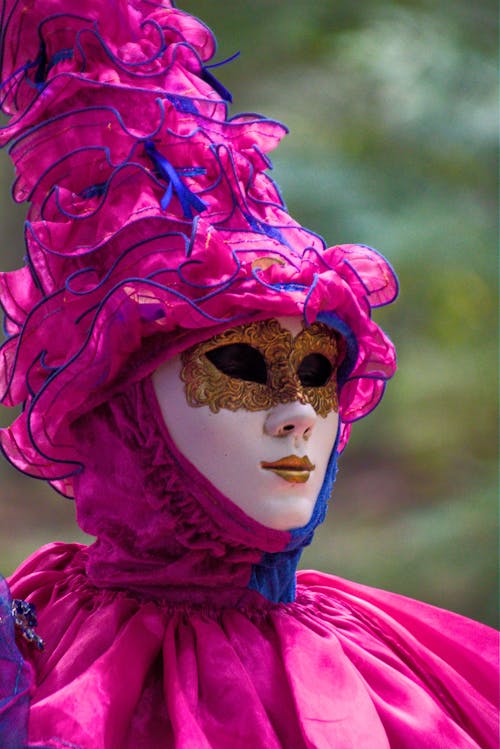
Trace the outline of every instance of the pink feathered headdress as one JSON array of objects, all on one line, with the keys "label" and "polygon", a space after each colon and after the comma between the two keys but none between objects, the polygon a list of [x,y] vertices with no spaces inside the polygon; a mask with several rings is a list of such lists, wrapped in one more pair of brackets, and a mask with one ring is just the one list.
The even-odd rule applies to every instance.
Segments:
[{"label": "pink feathered headdress", "polygon": [[128,382],[145,377],[162,359],[225,328],[252,320],[301,314],[308,323],[321,318],[340,331],[346,346],[340,374],[341,449],[348,439],[350,423],[374,409],[396,367],[393,344],[370,318],[371,308],[392,302],[398,290],[394,273],[385,259],[366,246],[344,245],[326,249],[323,241],[290,218],[277,188],[265,171],[271,166],[267,155],[287,131],[282,124],[251,114],[227,118],[228,93],[206,65],[216,50],[214,37],[200,21],[166,3],[139,0],[3,0],[1,38],[2,108],[12,119],[0,132],[0,145],[9,143],[17,177],[12,191],[16,201],[31,201],[26,228],[26,267],[0,276],[0,295],[8,338],[0,350],[0,396],[4,405],[24,404],[23,413],[0,436],[5,455],[23,472],[48,480],[63,493],[71,495],[72,477],[80,464],[70,424]]}]

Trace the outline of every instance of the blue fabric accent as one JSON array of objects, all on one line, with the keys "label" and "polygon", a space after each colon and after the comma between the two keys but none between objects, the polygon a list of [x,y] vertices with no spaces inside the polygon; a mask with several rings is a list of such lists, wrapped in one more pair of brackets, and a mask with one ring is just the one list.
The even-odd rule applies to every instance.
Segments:
[{"label": "blue fabric accent", "polygon": [[155,167],[161,178],[168,182],[167,188],[161,202],[161,207],[164,212],[167,208],[175,191],[181,204],[185,218],[189,219],[193,219],[193,209],[200,212],[205,210],[207,206],[204,202],[183,183],[180,174],[187,176],[194,176],[205,172],[205,169],[201,167],[196,167],[177,170],[163,155],[159,153],[152,141],[145,141],[145,148],[146,152],[153,162]]},{"label": "blue fabric accent", "polygon": [[206,65],[202,69],[201,76],[204,81],[210,85],[220,95],[223,100],[232,104],[233,98],[231,93],[211,72]]},{"label": "blue fabric accent", "polygon": [[31,683],[31,674],[29,669],[16,645],[14,620],[11,611],[12,603],[9,589],[5,580],[0,577],[0,748],[5,749],[20,749],[27,745],[27,735],[29,708],[29,695]]},{"label": "blue fabric accent", "polygon": [[289,246],[280,229],[257,219],[249,213],[244,213],[244,216],[253,230],[258,233],[264,234],[271,238],[276,240],[285,246]]},{"label": "blue fabric accent", "polygon": [[317,285],[319,278],[319,273],[314,273],[312,282],[307,293],[303,306],[303,319],[306,326],[310,325],[307,313],[309,302]]},{"label": "blue fabric accent", "polygon": [[80,197],[85,199],[89,199],[95,197],[101,197],[104,193],[106,189],[107,181],[102,183],[94,184],[85,189],[80,193]]},{"label": "blue fabric accent", "polygon": [[166,315],[166,311],[164,306],[158,305],[147,304],[141,306],[141,319],[148,322],[154,322],[158,320],[163,319]]},{"label": "blue fabric accent", "polygon": [[316,527],[322,523],[325,519],[328,507],[328,503],[332,492],[337,473],[337,459],[338,455],[337,450],[340,433],[340,422],[333,448],[328,463],[324,480],[316,501],[312,516],[308,524],[302,528],[291,530],[291,539],[287,548],[288,550],[299,549],[302,551],[304,547],[311,543]]},{"label": "blue fabric accent", "polygon": [[346,343],[346,355],[337,372],[337,381],[339,390],[347,380],[355,365],[358,358],[359,349],[356,337],[349,326],[335,314],[330,312],[323,312],[318,315],[317,320],[324,323],[341,334]]},{"label": "blue fabric accent", "polygon": [[47,72],[53,67],[60,62],[64,60],[72,59],[74,55],[73,49],[69,48],[63,48],[54,54],[48,63],[47,68]]},{"label": "blue fabric accent", "polygon": [[[24,72],[25,74],[31,69],[36,68],[34,76],[34,81],[32,82],[27,78],[28,83],[41,91],[45,88],[47,75],[52,67],[62,60],[73,58],[73,49],[65,48],[54,54],[50,61],[47,60],[45,42],[42,40],[40,44],[40,50],[36,58],[33,62],[29,60],[8,76],[0,85],[0,91],[8,86],[9,82],[14,80],[19,73]],[[0,106],[3,106],[3,100],[0,100]]]},{"label": "blue fabric accent", "polygon": [[239,57],[240,53],[239,51],[229,57],[217,63],[213,63],[202,67],[202,71],[201,76],[203,80],[213,87],[215,91],[219,94],[224,101],[232,103],[233,99],[231,92],[210,72],[211,68],[219,67],[230,62]]},{"label": "blue fabric accent", "polygon": [[295,549],[281,552],[264,553],[259,564],[253,564],[251,577],[248,587],[258,592],[270,601],[277,603],[285,603],[292,602],[295,598],[296,585],[295,574],[302,549]]},{"label": "blue fabric accent", "polygon": [[233,61],[239,57],[240,57],[241,52],[237,51],[232,55],[218,62],[209,64],[204,67],[210,69],[211,69],[223,66],[224,65]]},{"label": "blue fabric accent", "polygon": [[278,290],[284,291],[295,292],[300,292],[305,291],[309,287],[303,284],[287,283],[278,283],[276,284],[272,284],[272,287]]},{"label": "blue fabric accent", "polygon": [[28,61],[14,71],[4,80],[0,82],[0,92],[6,89],[7,93],[5,94],[4,98],[0,98],[0,107],[3,107],[5,100],[9,93],[9,84],[13,81],[15,81],[16,77],[21,73],[25,74],[37,65],[36,61],[34,62]]},{"label": "blue fabric accent", "polygon": [[180,95],[168,94],[166,98],[172,103],[177,111],[190,114],[199,115],[199,110],[191,99]]},{"label": "blue fabric accent", "polygon": [[35,86],[40,90],[44,88],[46,79],[47,71],[47,59],[45,43],[41,40],[39,53],[35,61],[37,68],[35,72],[34,79]]},{"label": "blue fabric accent", "polygon": [[34,63],[36,66],[34,81],[36,87],[40,92],[45,86],[48,73],[56,64],[65,59],[72,59],[74,54],[72,48],[64,48],[54,54],[50,60],[47,60],[46,47],[43,38],[40,43],[40,51]]},{"label": "blue fabric accent", "polygon": [[275,553],[264,553],[260,561],[252,566],[252,570],[248,588],[256,591],[270,601],[276,603],[286,603],[291,602],[295,599],[296,581],[296,571],[303,549],[311,543],[316,527],[324,521],[337,472],[337,449],[340,432],[340,427],[337,432],[335,443],[329,459],[323,483],[317,498],[311,519],[306,526],[290,531],[290,541],[284,551]]}]

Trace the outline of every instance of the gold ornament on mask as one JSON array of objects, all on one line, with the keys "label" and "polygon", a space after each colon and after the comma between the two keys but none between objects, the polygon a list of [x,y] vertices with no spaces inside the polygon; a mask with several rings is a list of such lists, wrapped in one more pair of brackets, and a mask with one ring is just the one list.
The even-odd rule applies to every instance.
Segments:
[{"label": "gold ornament on mask", "polygon": [[[301,331],[294,337],[290,331],[282,328],[275,318],[251,323],[228,330],[183,352],[181,377],[184,382],[187,402],[195,407],[207,405],[214,414],[223,408],[233,411],[240,409],[251,411],[267,410],[278,404],[296,401],[311,404],[318,414],[325,417],[332,411],[338,411],[336,373],[338,350],[335,333],[323,323],[316,322]],[[206,355],[219,349],[234,344],[245,344],[261,354],[265,363],[265,383],[223,373]],[[318,355],[328,368],[326,381],[319,384],[303,384],[299,375],[301,366],[310,355]]]}]

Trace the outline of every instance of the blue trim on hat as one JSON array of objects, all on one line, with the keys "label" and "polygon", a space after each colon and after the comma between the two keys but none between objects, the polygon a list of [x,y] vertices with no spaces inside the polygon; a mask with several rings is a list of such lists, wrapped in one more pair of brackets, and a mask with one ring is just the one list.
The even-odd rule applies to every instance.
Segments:
[{"label": "blue trim on hat", "polygon": [[346,343],[346,354],[337,371],[337,382],[339,390],[344,385],[355,366],[359,355],[359,349],[357,340],[350,326],[333,312],[322,312],[317,316],[317,320],[324,323],[341,334]]}]

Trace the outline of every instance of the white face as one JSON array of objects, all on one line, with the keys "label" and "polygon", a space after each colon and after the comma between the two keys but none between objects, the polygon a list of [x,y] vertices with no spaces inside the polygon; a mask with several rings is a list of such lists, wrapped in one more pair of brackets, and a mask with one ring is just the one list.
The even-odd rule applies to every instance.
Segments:
[{"label": "white face", "polygon": [[[267,410],[231,410],[224,408],[215,413],[206,405],[194,407],[186,399],[185,386],[180,377],[182,363],[179,355],[160,366],[153,376],[153,382],[164,420],[172,438],[179,450],[212,484],[250,517],[267,527],[278,530],[289,530],[306,525],[310,519],[322,484],[338,428],[338,413],[332,409],[326,416],[319,415],[311,405],[297,400],[287,403],[278,403]],[[295,335],[303,329],[296,318],[283,318],[278,320],[281,327]]]}]

